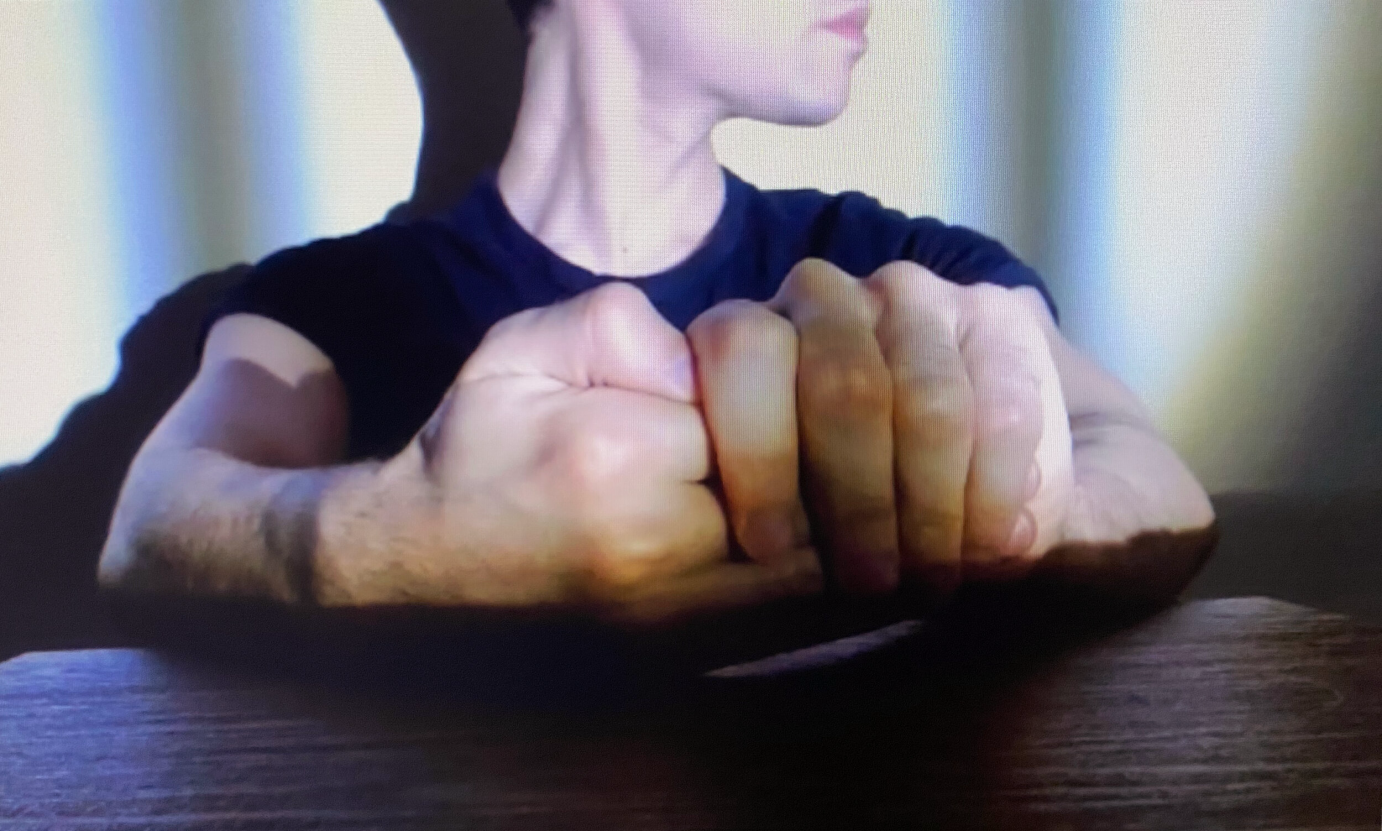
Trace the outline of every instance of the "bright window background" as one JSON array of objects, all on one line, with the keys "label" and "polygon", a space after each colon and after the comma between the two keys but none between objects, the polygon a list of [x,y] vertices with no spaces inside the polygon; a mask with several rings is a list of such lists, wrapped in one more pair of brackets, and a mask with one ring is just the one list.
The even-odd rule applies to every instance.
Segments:
[{"label": "bright window background", "polygon": [[27,459],[47,441],[72,403],[106,385],[116,368],[118,337],[154,302],[186,279],[316,237],[342,234],[374,223],[410,193],[422,120],[410,69],[380,7],[372,0],[0,0],[0,362],[0,464]]},{"label": "bright window background", "polygon": [[[716,136],[726,164],[759,185],[864,190],[903,210],[976,227],[1001,239],[1043,272],[1058,298],[1066,333],[1137,390],[1210,489],[1287,485],[1299,479],[1291,437],[1314,429],[1315,380],[1343,360],[1367,291],[1382,277],[1376,220],[1365,221],[1382,175],[1382,3],[1375,0],[874,0],[870,52],[860,66],[850,109],[834,124],[813,131],[729,123]],[[0,462],[25,459],[46,441],[72,402],[103,387],[114,369],[116,338],[157,298],[192,276],[314,237],[343,233],[375,222],[410,192],[421,121],[409,67],[374,0],[0,0]],[[1360,462],[1341,479],[1382,483],[1377,464]],[[1347,427],[1382,437],[1382,424]],[[1332,469],[1344,472],[1350,453],[1342,449]]]}]

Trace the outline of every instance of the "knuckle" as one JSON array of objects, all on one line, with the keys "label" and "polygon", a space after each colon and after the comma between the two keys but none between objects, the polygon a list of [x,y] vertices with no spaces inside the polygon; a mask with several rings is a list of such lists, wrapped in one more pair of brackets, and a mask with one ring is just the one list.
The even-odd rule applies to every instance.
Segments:
[{"label": "knuckle", "polygon": [[698,352],[712,356],[771,355],[795,354],[797,339],[796,330],[789,321],[756,302],[744,300],[733,300],[719,304],[693,322],[687,332]]},{"label": "knuckle", "polygon": [[941,442],[968,439],[974,432],[974,410],[968,385],[957,379],[938,379],[900,385],[896,407],[897,416],[902,425]]},{"label": "knuckle", "polygon": [[[954,531],[954,539],[945,539],[944,542],[958,548],[959,542],[958,532],[963,528],[965,517],[961,501],[953,500],[943,501],[936,499],[918,499],[913,506],[919,524],[924,528],[933,529],[933,535],[947,534]],[[937,546],[941,545],[941,540],[936,540],[931,543]]]},{"label": "knuckle", "polygon": [[882,296],[889,299],[906,299],[920,296],[929,281],[940,279],[919,264],[907,261],[897,261],[884,266],[868,278],[867,283]]},{"label": "knuckle", "polygon": [[587,292],[588,304],[587,309],[592,316],[598,318],[602,316],[624,316],[636,314],[646,308],[648,302],[644,293],[637,288],[625,282],[613,281],[599,286]]},{"label": "knuckle", "polygon": [[821,258],[806,258],[795,264],[789,272],[786,281],[796,285],[812,285],[824,279],[831,278],[837,269],[831,264]]},{"label": "knuckle", "polygon": [[803,373],[801,393],[807,405],[814,409],[836,412],[874,411],[891,407],[892,398],[891,379],[885,367],[874,366],[872,361],[831,357],[815,361],[808,371]]},{"label": "knuckle", "polygon": [[589,599],[614,599],[638,582],[637,558],[629,556],[620,540],[619,530],[607,524],[603,527],[589,530],[590,542],[580,562],[580,591]]},{"label": "knuckle", "polygon": [[862,291],[862,287],[856,279],[827,261],[813,258],[808,258],[799,262],[791,269],[783,283],[782,291],[794,298],[816,301],[820,301],[836,297],[843,291],[854,289]]},{"label": "knuckle", "polygon": [[583,323],[592,342],[616,344],[625,340],[625,335],[650,320],[649,313],[656,314],[645,294],[636,287],[620,282],[611,282],[589,291],[585,296]]},{"label": "knuckle", "polygon": [[642,587],[653,581],[660,570],[665,570],[665,561],[669,553],[664,543],[638,530],[638,523],[626,518],[606,516],[590,521],[585,527],[587,545],[579,564],[578,590],[586,599],[606,603],[616,603],[634,594]]},{"label": "knuckle", "polygon": [[965,288],[965,296],[971,313],[983,317],[1007,321],[1020,322],[1032,319],[1031,311],[1018,293],[1014,289],[989,283],[976,283]]},{"label": "knuckle", "polygon": [[960,286],[943,279],[919,264],[908,261],[895,261],[882,267],[867,279],[867,283],[879,297],[897,305],[909,307],[922,306],[949,309],[958,308]]},{"label": "knuckle", "polygon": [[605,430],[588,426],[583,429],[569,427],[554,437],[555,451],[553,455],[562,484],[573,489],[573,494],[594,496],[602,491],[611,483],[616,482],[628,468],[630,452],[627,442]]},{"label": "knuckle", "polygon": [[1026,396],[1006,394],[991,397],[980,406],[975,415],[974,431],[979,438],[1008,434],[1022,431],[1033,424],[1038,414]]},{"label": "knuckle", "polygon": [[1011,290],[993,283],[979,282],[967,287],[968,296],[977,304],[1005,307],[1010,306]]}]

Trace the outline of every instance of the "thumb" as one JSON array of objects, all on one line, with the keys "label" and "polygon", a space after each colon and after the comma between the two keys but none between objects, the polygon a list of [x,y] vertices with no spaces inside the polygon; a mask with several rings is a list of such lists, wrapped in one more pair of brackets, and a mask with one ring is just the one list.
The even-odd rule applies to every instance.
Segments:
[{"label": "thumb", "polygon": [[520,312],[493,326],[461,371],[459,381],[466,383],[502,376],[544,376],[577,388],[609,386],[692,404],[696,399],[692,354],[685,336],[663,318],[640,289],[614,281],[552,306]]}]

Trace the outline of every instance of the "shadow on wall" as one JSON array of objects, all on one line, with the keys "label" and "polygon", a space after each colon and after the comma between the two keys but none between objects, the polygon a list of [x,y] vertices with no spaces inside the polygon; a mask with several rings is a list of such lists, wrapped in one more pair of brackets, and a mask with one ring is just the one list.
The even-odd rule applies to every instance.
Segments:
[{"label": "shadow on wall", "polygon": [[[203,321],[222,295],[245,276],[249,267],[243,265],[194,278],[158,303],[121,340],[119,372],[109,389],[74,406],[51,443],[26,464],[0,469],[0,661],[20,651],[117,645],[125,638],[111,626],[95,590],[95,570],[118,492],[133,453],[194,376],[199,359],[197,343]],[[405,48],[421,89],[426,134],[420,155],[414,196],[390,214],[396,219],[434,212],[454,202],[481,170],[497,164],[510,137],[521,87],[523,43],[503,0],[384,0],[383,5]]]},{"label": "shadow on wall", "polygon": [[1284,216],[1260,260],[1258,288],[1233,331],[1207,357],[1205,367],[1182,401],[1183,413],[1196,413],[1184,442],[1186,453],[1227,481],[1266,481],[1273,492],[1219,494],[1215,499],[1222,530],[1220,548],[1190,589],[1190,597],[1265,594],[1382,623],[1382,406],[1382,48],[1382,3],[1354,7],[1363,13],[1337,56],[1326,99],[1315,102],[1320,114]]},{"label": "shadow on wall", "polygon": [[1204,353],[1201,366],[1172,409],[1173,437],[1210,489],[1241,482],[1281,491],[1318,493],[1363,488],[1382,489],[1382,47],[1382,3],[1356,3],[1345,6],[1351,16],[1312,105],[1311,123],[1294,172],[1283,212],[1265,238],[1241,313]]}]

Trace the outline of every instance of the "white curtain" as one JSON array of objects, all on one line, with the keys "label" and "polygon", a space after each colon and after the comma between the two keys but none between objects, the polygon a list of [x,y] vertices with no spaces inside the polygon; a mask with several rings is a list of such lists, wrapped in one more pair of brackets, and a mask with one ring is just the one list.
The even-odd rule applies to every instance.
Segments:
[{"label": "white curtain", "polygon": [[[864,190],[901,209],[975,227],[1001,239],[1043,272],[1061,304],[1065,332],[1137,390],[1210,488],[1286,486],[1301,478],[1299,435],[1318,430],[1321,387],[1360,325],[1361,296],[1382,271],[1366,211],[1382,173],[1382,2],[1364,0],[874,0],[870,52],[859,68],[851,107],[837,123],[812,131],[739,123],[724,126],[715,139],[725,163],[759,185]],[[22,459],[42,445],[72,401],[103,386],[113,370],[115,339],[151,302],[186,278],[314,237],[342,233],[374,222],[409,193],[421,120],[408,66],[374,0],[0,0],[0,461]],[[1341,472],[1357,448],[1341,443],[1324,453]],[[1382,485],[1382,473],[1360,465],[1340,477]],[[1321,466],[1311,481],[1328,486],[1330,474]]]}]

